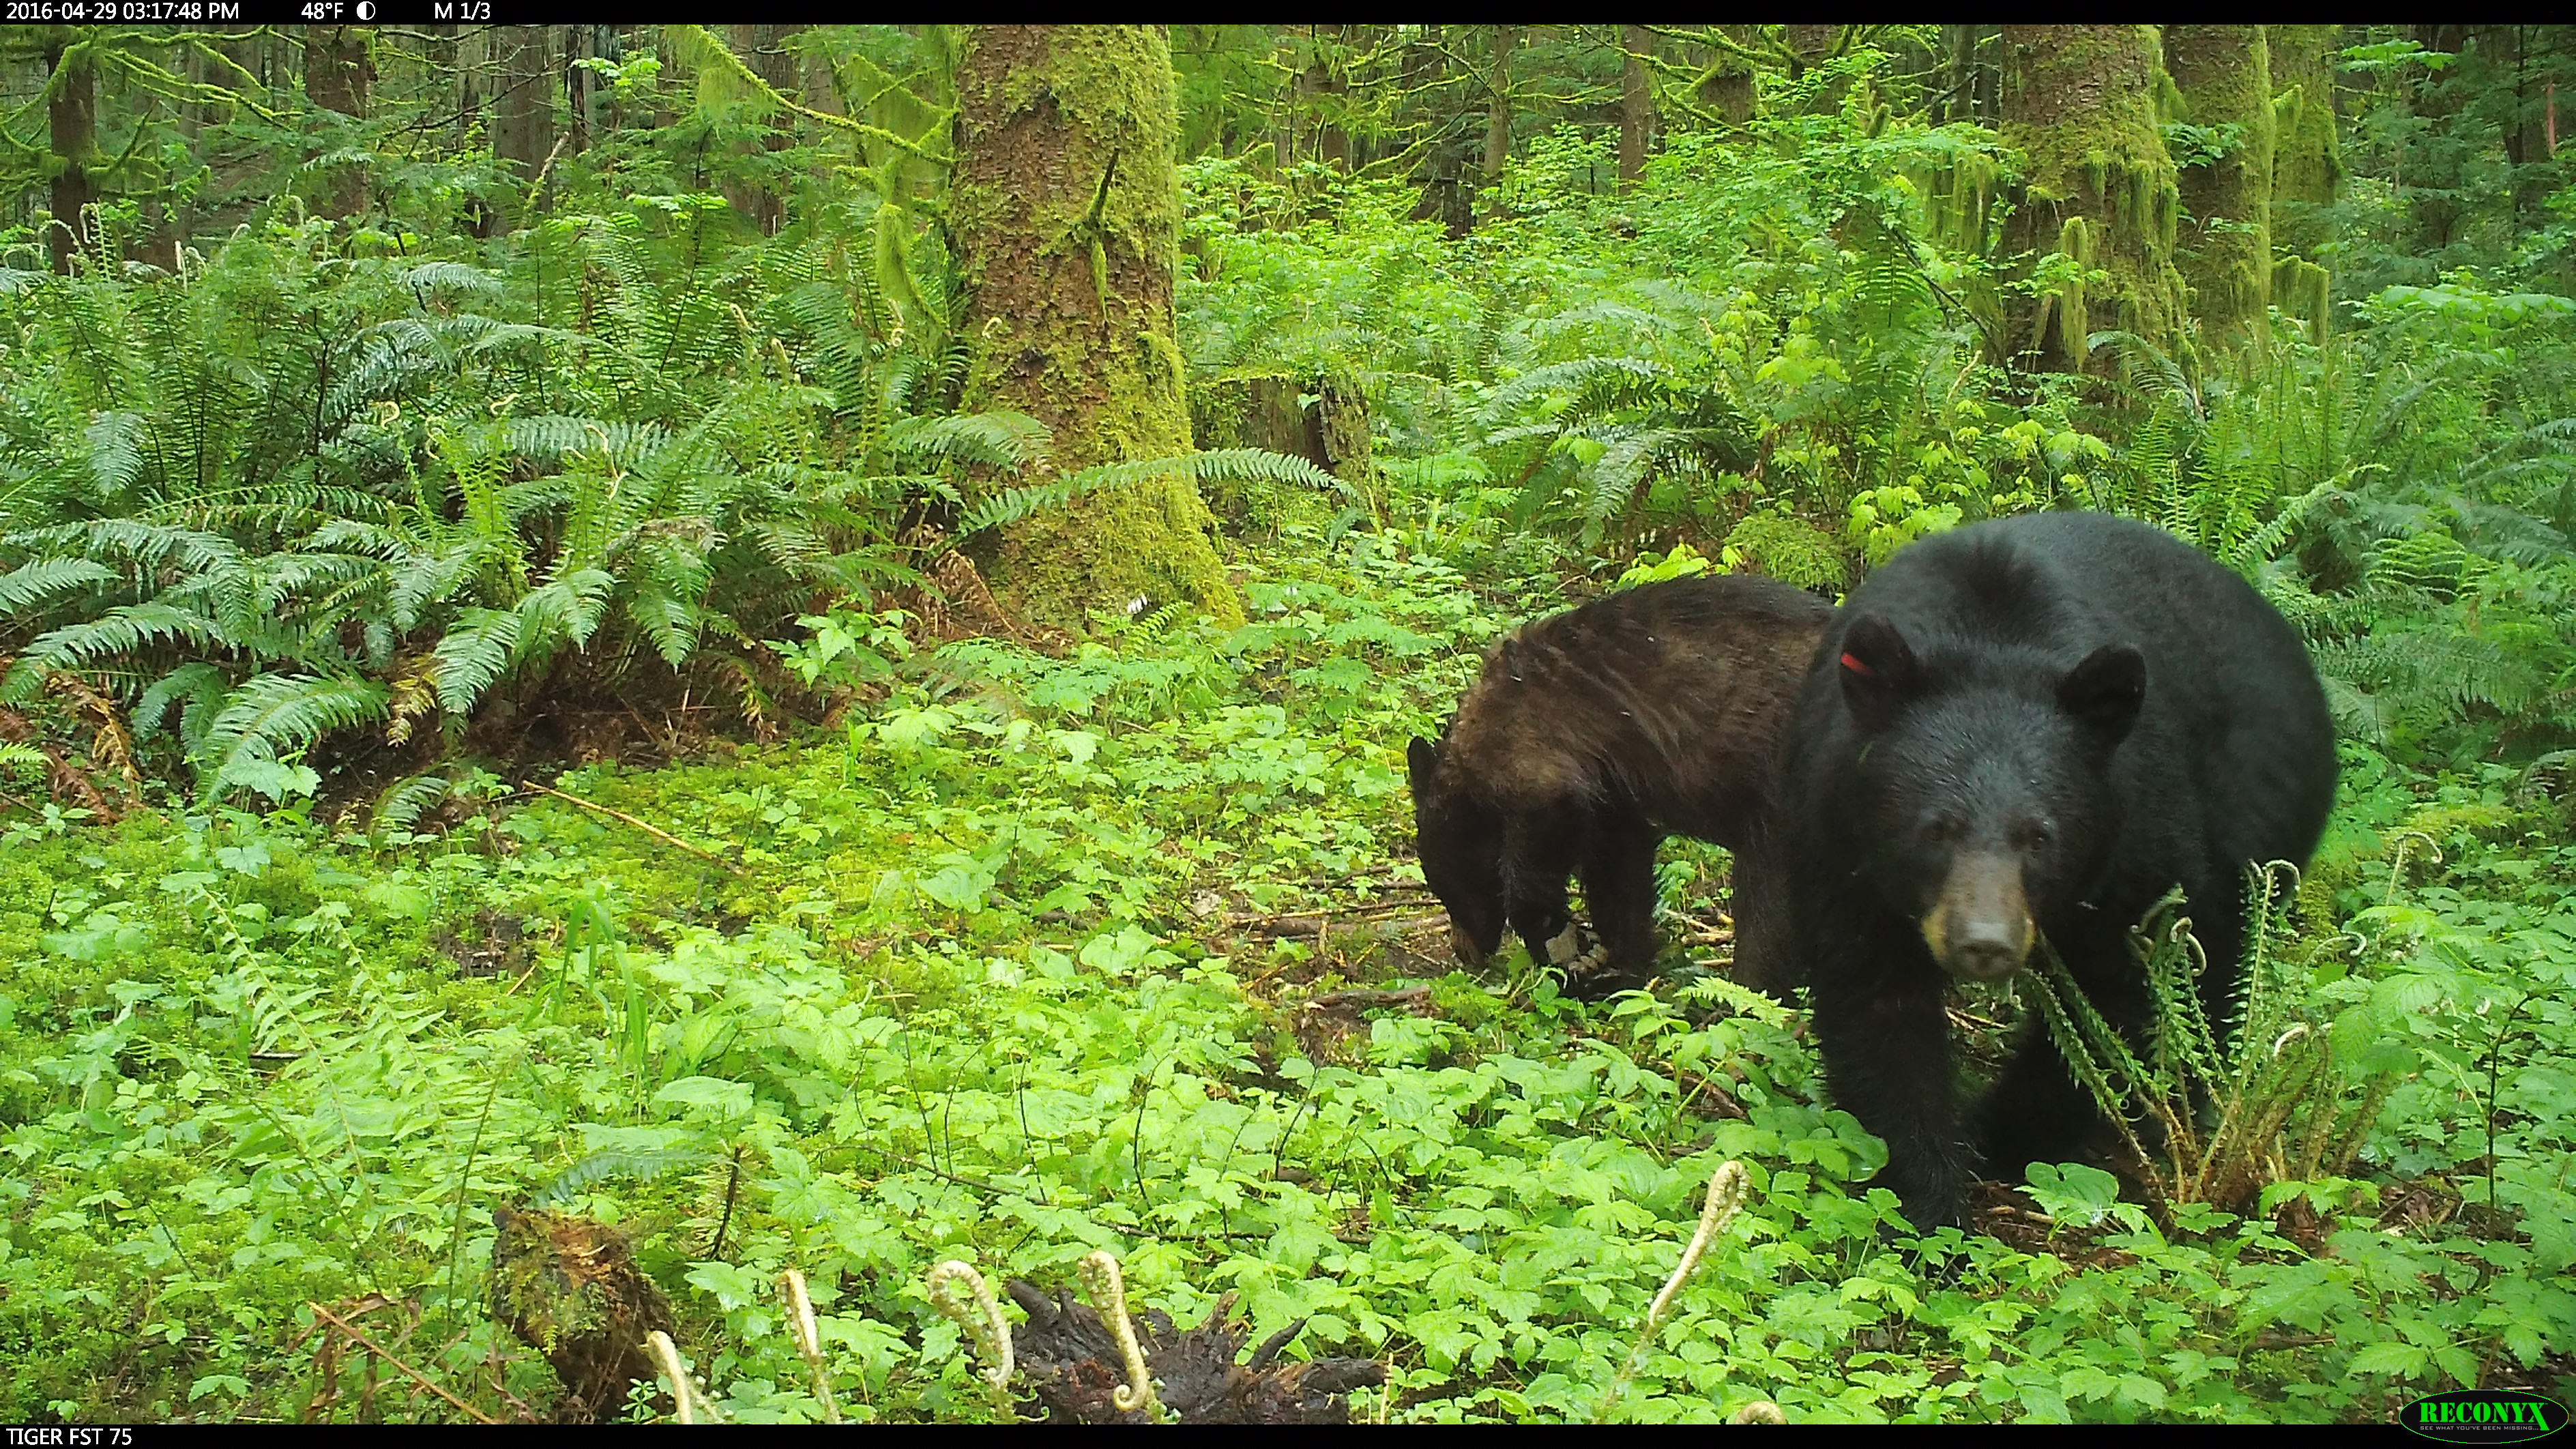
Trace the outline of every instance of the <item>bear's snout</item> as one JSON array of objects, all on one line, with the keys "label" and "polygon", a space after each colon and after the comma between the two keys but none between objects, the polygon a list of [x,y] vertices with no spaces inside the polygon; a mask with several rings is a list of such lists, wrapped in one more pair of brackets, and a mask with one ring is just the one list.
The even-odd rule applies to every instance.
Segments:
[{"label": "bear's snout", "polygon": [[1921,921],[1924,938],[1937,963],[1956,976],[1979,981],[1997,980],[2017,970],[2026,958],[2035,934],[2022,887],[2020,860],[2000,853],[1979,853],[1956,858],[1932,911]]}]

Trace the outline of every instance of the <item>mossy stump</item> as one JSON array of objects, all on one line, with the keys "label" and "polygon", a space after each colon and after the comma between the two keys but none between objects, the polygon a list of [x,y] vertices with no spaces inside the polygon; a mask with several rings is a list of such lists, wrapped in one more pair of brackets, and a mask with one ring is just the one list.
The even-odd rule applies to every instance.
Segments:
[{"label": "mossy stump", "polygon": [[586,1423],[617,1415],[635,1383],[652,1381],[657,1374],[644,1346],[647,1333],[674,1328],[671,1307],[656,1285],[635,1266],[627,1241],[614,1229],[577,1215],[496,1208],[489,1301],[496,1320],[549,1359],[566,1391],[556,1410],[557,1422]]},{"label": "mossy stump", "polygon": [[[1190,410],[1194,435],[1203,449],[1254,448],[1303,458],[1368,495],[1377,484],[1371,412],[1359,378],[1339,371],[1316,374],[1272,373],[1238,375],[1204,383],[1190,391]],[[1262,485],[1233,482],[1212,486],[1207,494],[1208,505],[1231,532],[1266,528],[1278,520]]]}]

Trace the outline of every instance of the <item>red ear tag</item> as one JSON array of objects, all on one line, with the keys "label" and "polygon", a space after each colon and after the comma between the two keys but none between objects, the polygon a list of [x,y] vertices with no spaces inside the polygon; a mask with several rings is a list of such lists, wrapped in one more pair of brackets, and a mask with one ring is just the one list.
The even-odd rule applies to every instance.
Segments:
[{"label": "red ear tag", "polygon": [[1875,671],[1848,651],[1840,655],[1840,666],[1864,678],[1871,678],[1875,676]]}]

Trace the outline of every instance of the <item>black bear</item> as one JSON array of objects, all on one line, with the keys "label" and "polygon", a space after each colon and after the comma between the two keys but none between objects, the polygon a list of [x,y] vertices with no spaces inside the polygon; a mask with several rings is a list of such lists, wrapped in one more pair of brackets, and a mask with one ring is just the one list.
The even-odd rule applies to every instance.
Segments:
[{"label": "black bear", "polygon": [[2100,1116],[2036,1019],[1984,1104],[1973,1148],[1963,1130],[1943,1000],[1945,975],[1991,981],[2019,969],[2042,932],[2106,1019],[2135,1038],[2151,1014],[2144,975],[2127,949],[2127,932],[2177,882],[2210,962],[2201,987],[2213,1022],[2224,1021],[2243,939],[2243,866],[2277,858],[2303,864],[2321,836],[2337,777],[2330,716],[2314,669],[2294,630],[2239,576],[2152,526],[2098,514],[2056,513],[1980,523],[1910,544],[1853,591],[1819,644],[1781,748],[1765,848],[1777,851],[1776,930],[1812,988],[1814,1027],[1834,1099],[1889,1144],[1884,1176],[1917,1227],[1959,1223],[1969,1171],[1979,1162],[2016,1180],[2028,1162],[2062,1160]]},{"label": "black bear", "polygon": [[[1663,836],[1677,832],[1741,850],[1756,829],[1776,742],[1831,607],[1792,586],[1754,576],[1681,578],[1637,587],[1523,627],[1489,650],[1482,673],[1437,744],[1415,738],[1408,753],[1419,851],[1426,881],[1450,913],[1453,949],[1464,963],[1477,966],[1499,946],[1506,923],[1520,934],[1534,958],[1567,968],[1570,991],[1595,995],[1645,978],[1655,955],[1653,860]],[[1579,869],[1599,944],[1584,951],[1568,907],[1567,877]]]}]

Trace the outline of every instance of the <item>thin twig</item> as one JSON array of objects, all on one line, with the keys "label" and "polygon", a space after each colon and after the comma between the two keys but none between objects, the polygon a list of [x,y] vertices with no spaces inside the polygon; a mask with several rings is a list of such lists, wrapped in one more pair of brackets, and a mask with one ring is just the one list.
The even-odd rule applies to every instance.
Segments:
[{"label": "thin twig", "polygon": [[316,1302],[308,1301],[308,1305],[316,1315],[328,1321],[352,1340],[368,1350],[422,1387],[436,1394],[479,1422],[487,1425],[499,1422],[459,1398],[400,1359],[368,1337],[358,1329]]},{"label": "thin twig", "polygon": [[670,845],[715,864],[730,868],[732,863],[704,848],[687,842],[635,816],[533,781],[524,782],[523,788],[556,798],[608,817],[643,831]]},{"label": "thin twig", "polygon": [[1430,986],[1422,985],[1404,988],[1390,989],[1355,988],[1323,993],[1303,1003],[1303,1009],[1309,1011],[1395,1005],[1416,1006],[1427,1002],[1430,996]]}]

